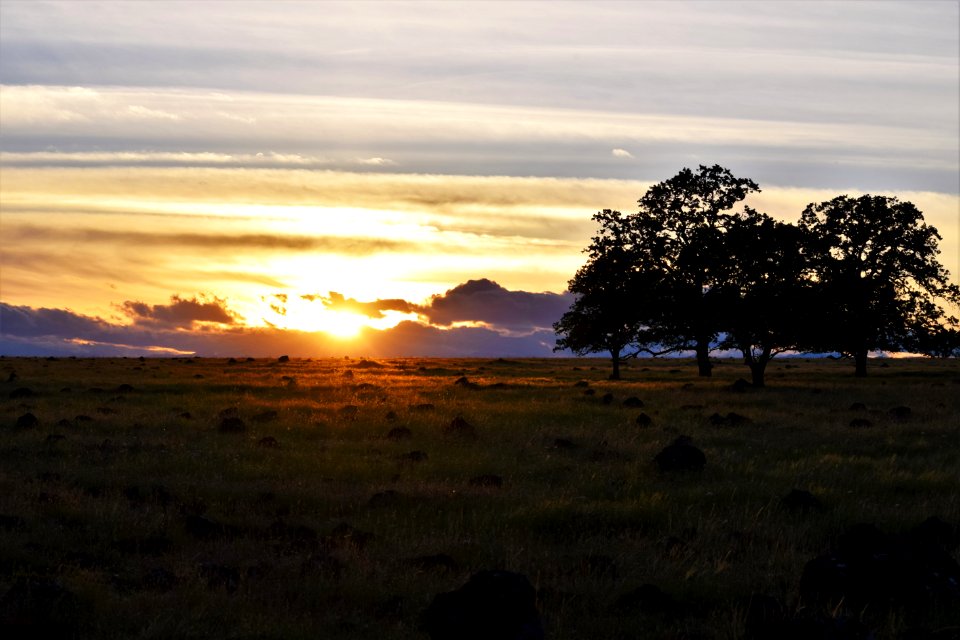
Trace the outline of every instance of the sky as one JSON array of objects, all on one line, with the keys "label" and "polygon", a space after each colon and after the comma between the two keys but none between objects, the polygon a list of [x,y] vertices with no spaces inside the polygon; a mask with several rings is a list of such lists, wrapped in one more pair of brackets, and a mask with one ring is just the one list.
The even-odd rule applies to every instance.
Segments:
[{"label": "sky", "polygon": [[811,2],[296,2],[0,0],[0,352],[9,355],[181,355],[548,356],[555,343],[551,326],[573,301],[566,289],[595,230],[590,215],[605,207],[631,213],[646,189],[688,167],[719,164],[762,187],[749,204],[782,220],[796,221],[805,206],[844,194],[881,193],[914,202],[942,235],[940,258],[957,283],[960,270],[960,4],[956,0]]}]

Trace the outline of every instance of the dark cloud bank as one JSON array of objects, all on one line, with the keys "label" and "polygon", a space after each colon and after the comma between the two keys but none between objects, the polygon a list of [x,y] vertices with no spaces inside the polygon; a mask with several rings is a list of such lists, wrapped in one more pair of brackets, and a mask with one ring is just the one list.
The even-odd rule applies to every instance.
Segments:
[{"label": "dark cloud bank", "polygon": [[372,318],[383,318],[386,311],[398,311],[404,313],[417,313],[432,325],[449,327],[457,323],[483,323],[492,327],[501,333],[528,334],[535,330],[548,330],[572,304],[573,296],[568,292],[563,294],[511,291],[488,279],[469,280],[441,295],[434,295],[426,305],[418,305],[402,300],[394,299],[360,302],[332,291],[328,297],[316,296],[303,296],[309,299],[319,297],[328,308],[364,314]]},{"label": "dark cloud bank", "polygon": [[[405,321],[388,330],[365,329],[358,338],[345,342],[321,334],[271,328],[245,328],[225,300],[214,297],[172,297],[169,304],[152,305],[137,301],[125,301],[116,308],[130,319],[128,324],[114,323],[62,309],[35,308],[0,303],[0,354],[13,356],[34,355],[65,355],[94,356],[195,354],[201,356],[235,356],[272,357],[281,354],[308,357],[339,356],[349,353],[379,357],[426,356],[449,357],[491,356],[542,357],[554,355],[555,335],[550,327],[571,304],[572,294],[512,292],[489,280],[472,280],[434,297],[423,306],[397,299],[361,302],[336,293],[303,297],[331,308],[380,318],[387,310],[418,314],[419,321]],[[459,323],[470,323],[476,326],[453,326]]]}]

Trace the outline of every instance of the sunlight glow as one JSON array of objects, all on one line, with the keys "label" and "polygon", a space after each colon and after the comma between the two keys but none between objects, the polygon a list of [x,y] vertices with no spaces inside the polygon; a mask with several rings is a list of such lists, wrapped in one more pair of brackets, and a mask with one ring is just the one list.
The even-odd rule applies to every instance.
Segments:
[{"label": "sunlight glow", "polygon": [[[363,173],[290,170],[145,167],[4,167],[0,204],[3,220],[3,303],[53,308],[69,306],[74,312],[107,319],[124,300],[163,304],[173,292],[189,296],[206,292],[223,298],[245,327],[288,327],[317,332],[334,325],[336,335],[355,335],[364,327],[387,329],[404,320],[424,321],[413,314],[332,318],[319,299],[310,304],[300,296],[328,296],[332,291],[359,301],[402,299],[418,305],[468,280],[486,277],[512,290],[560,292],[585,260],[582,250],[596,227],[590,217],[600,203],[630,212],[648,182],[615,180]],[[960,199],[956,194],[902,191],[895,195],[915,203],[943,236],[940,257],[955,284],[960,276],[960,239],[957,216]],[[836,190],[767,186],[745,203],[783,220],[795,220],[806,204],[834,198]],[[290,302],[287,315],[272,311],[261,298],[286,295]]]},{"label": "sunlight glow", "polygon": [[348,339],[356,337],[367,324],[367,318],[357,314],[339,311],[331,311],[318,304],[312,305],[306,304],[298,306],[293,312],[289,311],[282,324],[284,328],[312,332],[321,332],[340,339]]},{"label": "sunlight glow", "polygon": [[418,320],[417,314],[385,310],[378,318],[345,310],[334,310],[325,305],[322,299],[311,300],[300,296],[280,296],[262,298],[262,305],[258,311],[263,320],[264,325],[268,324],[279,328],[309,332],[321,332],[342,340],[354,339],[366,328],[381,330],[392,328],[401,322]]},{"label": "sunlight glow", "polygon": [[341,340],[347,340],[357,337],[364,328],[371,325],[371,319],[363,315],[345,311],[328,309],[320,300],[309,301],[298,296],[290,296],[283,300],[275,298],[265,298],[260,311],[264,323],[280,328],[308,332],[321,332]]}]

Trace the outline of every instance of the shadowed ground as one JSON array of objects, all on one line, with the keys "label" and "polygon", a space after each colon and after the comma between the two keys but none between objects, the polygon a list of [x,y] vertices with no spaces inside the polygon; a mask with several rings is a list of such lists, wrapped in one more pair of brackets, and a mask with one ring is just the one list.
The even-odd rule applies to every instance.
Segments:
[{"label": "shadowed ground", "polygon": [[[481,570],[506,570],[530,579],[546,638],[735,638],[802,629],[812,638],[838,625],[892,639],[908,629],[932,631],[960,625],[956,594],[921,571],[896,578],[902,566],[954,570],[960,507],[960,369],[955,362],[900,360],[873,366],[869,379],[854,379],[849,362],[785,360],[770,364],[767,389],[736,392],[730,385],[745,372],[739,363],[720,361],[712,379],[699,379],[690,361],[634,361],[614,383],[603,360],[296,360],[157,359],[57,360],[2,358],[0,367],[0,540],[0,622],[15,630],[50,629],[66,637],[427,638],[421,618],[437,594],[455,591]],[[706,461],[670,470],[654,458],[672,444],[702,452]],[[856,574],[840,587],[831,558],[860,564],[873,580]],[[924,598],[882,589],[883,583],[916,579]],[[892,561],[877,566],[862,550],[871,544]]]}]

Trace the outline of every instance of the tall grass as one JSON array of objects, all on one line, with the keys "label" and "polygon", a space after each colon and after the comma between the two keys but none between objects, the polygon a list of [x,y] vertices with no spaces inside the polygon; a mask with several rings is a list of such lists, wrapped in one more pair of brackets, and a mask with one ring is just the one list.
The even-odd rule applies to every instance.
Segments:
[{"label": "tall grass", "polygon": [[[745,371],[733,362],[721,362],[712,379],[698,379],[690,361],[640,361],[625,369],[623,381],[609,382],[605,362],[589,360],[387,360],[366,368],[357,360],[227,362],[223,359],[137,360],[1,359],[0,372],[5,379],[0,434],[0,575],[0,596],[25,577],[54,579],[78,599],[77,636],[105,638],[423,638],[417,618],[435,594],[461,586],[473,571],[499,567],[523,573],[535,584],[548,638],[736,638],[743,633],[745,602],[760,593],[797,607],[799,579],[806,561],[830,548],[839,533],[855,522],[873,522],[888,532],[904,531],[932,515],[960,524],[960,369],[955,362],[894,360],[858,380],[847,363],[813,360],[773,362],[766,389],[735,393],[729,385]],[[652,462],[654,454],[680,434],[691,436],[708,458],[700,473],[660,474]],[[957,611],[934,611],[919,622],[893,612],[861,614],[880,637],[894,637],[909,626],[943,627],[960,624]],[[670,613],[617,606],[618,597],[643,584],[655,584],[678,603]],[[780,499],[793,488],[811,491],[826,505],[821,515],[793,514],[779,507]],[[219,431],[220,412],[232,408],[247,426],[240,434]],[[458,415],[474,427],[475,435],[448,435],[444,429]],[[708,417],[733,412],[750,420],[737,426],[714,426]],[[199,535],[188,519],[201,515],[221,530]],[[16,428],[17,417],[29,411],[38,416],[40,427]],[[470,483],[481,474],[500,476],[502,487]],[[386,437],[395,426],[410,429],[406,440]],[[899,421],[888,410],[909,405],[910,417]],[[10,392],[25,386],[36,395],[8,400]],[[643,400],[642,409],[622,406],[629,395]],[[640,411],[653,418],[649,428],[635,424]],[[872,427],[850,428],[853,418],[867,419]],[[461,375],[480,388],[455,384]],[[450,561],[423,560],[443,553]],[[268,436],[279,446],[260,446]]]}]

